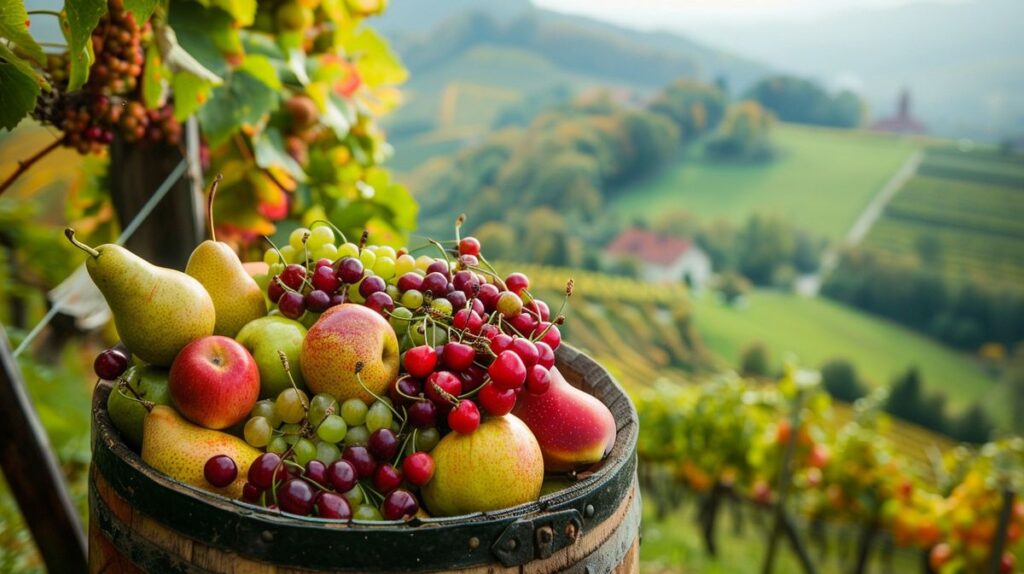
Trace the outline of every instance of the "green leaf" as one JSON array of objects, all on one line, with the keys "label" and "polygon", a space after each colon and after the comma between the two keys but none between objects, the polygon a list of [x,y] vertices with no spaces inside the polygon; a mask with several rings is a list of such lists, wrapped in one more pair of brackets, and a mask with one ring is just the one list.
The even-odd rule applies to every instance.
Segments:
[{"label": "green leaf", "polygon": [[[12,130],[33,109],[40,91],[40,86],[31,76],[26,74],[14,64],[9,62],[0,62],[0,114],[0,129]],[[0,46],[6,51],[6,47]]]},{"label": "green leaf", "polygon": [[88,68],[92,65],[94,57],[92,49],[91,34],[100,19],[107,11],[107,0],[76,0],[65,3],[66,21],[62,27],[67,40],[71,59],[71,71],[68,90],[73,91],[79,89],[88,78]]},{"label": "green leaf", "polygon": [[255,16],[257,5],[256,0],[198,0],[200,4],[209,8],[218,8],[230,14],[237,23],[244,27],[252,25]]},{"label": "green leaf", "polygon": [[2,43],[0,43],[0,59],[12,65],[16,68],[23,74],[31,78],[40,88],[50,90],[50,85],[46,80],[30,63],[19,57],[10,49]]},{"label": "green leaf", "polygon": [[0,37],[7,39],[29,56],[39,65],[45,65],[46,59],[44,52],[29,32],[28,27],[29,17],[23,2],[16,0],[0,0]]},{"label": "green leaf", "polygon": [[338,96],[331,91],[330,86],[323,82],[315,82],[307,86],[307,92],[310,97],[317,105],[321,114],[320,121],[333,130],[339,139],[343,139],[348,133],[352,125],[356,120],[355,110],[347,100]]},{"label": "green leaf", "polygon": [[218,75],[208,69],[178,43],[177,36],[173,28],[168,25],[156,27],[155,32],[156,43],[167,67],[173,72],[186,71],[215,84],[219,84],[223,81]]},{"label": "green leaf", "polygon": [[231,16],[220,10],[209,10],[194,2],[182,1],[174,1],[168,12],[168,20],[176,35],[177,43],[204,68],[220,77],[224,77],[230,70],[227,61],[217,44],[215,37],[231,32],[233,26]]},{"label": "green leaf", "polygon": [[210,101],[199,110],[200,123],[211,147],[215,147],[223,142],[242,126],[251,126],[259,124],[266,115],[277,109],[280,100],[277,92],[258,79],[245,72],[239,72],[232,75],[227,82],[213,91]]},{"label": "green leaf", "polygon": [[275,128],[269,128],[262,133],[253,138],[253,145],[256,164],[262,168],[280,167],[286,170],[298,181],[303,182],[307,180],[307,176],[300,165],[286,151],[281,133]]},{"label": "green leaf", "polygon": [[175,102],[174,111],[176,120],[183,121],[192,115],[209,99],[213,86],[210,82],[187,72],[180,72],[174,75],[172,82],[172,90],[174,94]]},{"label": "green leaf", "polygon": [[368,86],[395,85],[402,83],[407,79],[408,73],[398,58],[391,50],[386,40],[370,27],[360,26],[340,32],[341,42],[348,53],[355,55],[355,62],[363,82]]},{"label": "green leaf", "polygon": [[150,44],[146,50],[146,54],[142,87],[143,102],[148,109],[157,109],[164,103],[166,94],[167,80],[167,71],[163,65],[159,50],[155,44]]},{"label": "green leaf", "polygon": [[262,82],[268,87],[274,90],[282,90],[283,86],[278,76],[277,70],[270,60],[266,56],[256,55],[247,55],[242,64],[236,70],[240,72],[246,72]]},{"label": "green leaf", "polygon": [[155,10],[161,0],[124,0],[124,6],[126,11],[130,12],[134,15],[136,22],[140,24],[148,20]]}]

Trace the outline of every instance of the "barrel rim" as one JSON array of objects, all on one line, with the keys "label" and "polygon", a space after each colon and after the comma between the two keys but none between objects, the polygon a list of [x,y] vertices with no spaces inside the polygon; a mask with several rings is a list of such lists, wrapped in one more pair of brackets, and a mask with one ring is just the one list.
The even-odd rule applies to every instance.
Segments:
[{"label": "barrel rim", "polygon": [[[572,506],[586,496],[614,488],[616,492],[607,492],[621,500],[622,492],[631,482],[621,480],[635,473],[635,453],[638,431],[636,410],[620,385],[606,370],[589,357],[563,343],[556,352],[558,362],[570,383],[585,387],[616,414],[617,432],[615,443],[608,456],[570,486],[543,496],[538,500],[500,510],[447,517],[415,518],[408,524],[402,521],[365,521],[353,520],[345,523],[312,517],[294,517],[194,487],[176,480],[150,467],[121,440],[106,411],[106,399],[112,388],[111,384],[98,385],[93,401],[93,441],[94,463],[119,494],[131,499],[131,493],[123,492],[135,486],[163,489],[194,503],[250,521],[262,528],[295,529],[302,532],[327,531],[333,534],[348,531],[401,535],[464,527],[481,528],[485,525],[503,529],[517,520],[540,516],[549,511]],[[120,484],[110,478],[110,471],[117,469],[129,471],[133,485]],[[479,556],[465,565],[484,563]],[[601,511],[593,518],[603,520]],[[240,548],[229,546],[233,551]]]}]

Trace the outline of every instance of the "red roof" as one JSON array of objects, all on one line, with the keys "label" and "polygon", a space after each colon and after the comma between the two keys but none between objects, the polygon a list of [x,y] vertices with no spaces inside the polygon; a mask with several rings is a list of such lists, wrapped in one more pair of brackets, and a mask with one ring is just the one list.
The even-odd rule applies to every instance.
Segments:
[{"label": "red roof", "polygon": [[631,256],[650,263],[666,265],[677,261],[691,247],[692,243],[675,237],[663,236],[647,231],[633,228],[624,231],[605,248],[606,253],[617,256]]}]

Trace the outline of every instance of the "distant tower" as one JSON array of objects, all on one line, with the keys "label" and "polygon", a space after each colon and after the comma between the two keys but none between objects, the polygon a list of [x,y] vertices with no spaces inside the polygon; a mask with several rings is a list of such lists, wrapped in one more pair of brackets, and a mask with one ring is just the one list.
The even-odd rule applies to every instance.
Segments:
[{"label": "distant tower", "polygon": [[912,115],[911,108],[911,95],[909,89],[903,88],[898,95],[896,115],[889,117],[880,119],[871,126],[871,130],[908,134],[918,134],[927,132],[926,126]]}]

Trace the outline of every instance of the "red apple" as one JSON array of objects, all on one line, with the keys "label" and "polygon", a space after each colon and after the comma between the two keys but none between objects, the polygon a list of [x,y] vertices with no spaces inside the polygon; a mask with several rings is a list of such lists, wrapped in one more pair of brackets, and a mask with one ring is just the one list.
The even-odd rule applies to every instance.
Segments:
[{"label": "red apple", "polygon": [[206,428],[218,430],[237,424],[249,414],[258,398],[260,387],[259,373],[255,360],[243,346],[231,338],[222,336],[208,336],[193,341],[179,352],[170,369],[168,380],[169,391],[173,405],[187,419]]},{"label": "red apple", "polygon": [[[373,395],[384,396],[399,374],[400,351],[396,334],[390,324],[379,314],[364,306],[353,304],[341,304],[327,310],[308,331],[300,355],[300,366],[307,386],[314,393],[328,392],[339,401],[357,397],[368,403],[373,401]],[[363,366],[357,379],[356,367],[360,362]]]}]

